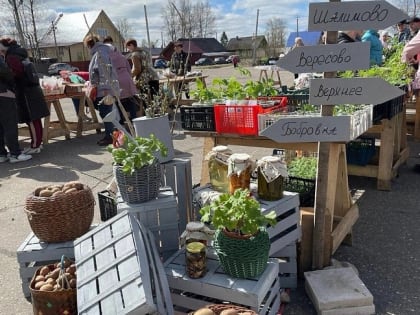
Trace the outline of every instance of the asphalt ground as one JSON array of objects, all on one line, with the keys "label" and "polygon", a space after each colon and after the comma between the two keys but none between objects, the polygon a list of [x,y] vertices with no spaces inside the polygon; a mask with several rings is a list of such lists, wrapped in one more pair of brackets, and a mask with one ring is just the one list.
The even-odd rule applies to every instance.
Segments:
[{"label": "asphalt ground", "polygon": [[[353,228],[353,246],[341,245],[333,257],[338,260],[350,262],[358,269],[361,279],[373,295],[377,314],[390,315],[420,314],[420,248],[418,244],[420,240],[420,208],[418,200],[420,181],[420,174],[414,171],[415,164],[419,162],[420,143],[409,140],[410,156],[406,164],[400,167],[398,176],[393,182],[391,191],[377,191],[375,180],[371,178],[350,176],[349,183],[351,189],[365,190],[358,203],[361,216]],[[88,131],[79,139],[72,133],[70,141],[60,137],[53,140],[37,155],[30,161],[14,164],[5,163],[0,165],[0,266],[0,315],[33,314],[31,303],[23,296],[16,254],[17,249],[31,231],[24,209],[25,197],[38,187],[53,183],[62,183],[72,180],[79,180],[86,184],[93,190],[94,196],[106,187],[112,177],[112,158],[105,148],[96,145],[96,141],[102,137],[94,131]],[[177,128],[173,140],[177,157],[191,157],[193,184],[200,181],[203,139],[186,136]],[[316,313],[304,290],[304,282],[300,279],[298,288],[290,291],[291,301],[285,308],[284,314],[308,315]],[[231,146],[235,152],[246,152],[257,158],[271,153],[271,149]],[[235,74],[233,67],[202,71],[209,76],[208,81],[214,76],[229,76]],[[67,99],[63,103],[66,118],[70,120],[75,119],[72,103]],[[100,223],[99,207],[96,202],[95,209],[94,223]],[[20,138],[22,146],[28,146],[30,139]],[[284,73],[284,77],[291,79],[294,74]],[[258,72],[253,72],[253,79],[258,79]]]}]

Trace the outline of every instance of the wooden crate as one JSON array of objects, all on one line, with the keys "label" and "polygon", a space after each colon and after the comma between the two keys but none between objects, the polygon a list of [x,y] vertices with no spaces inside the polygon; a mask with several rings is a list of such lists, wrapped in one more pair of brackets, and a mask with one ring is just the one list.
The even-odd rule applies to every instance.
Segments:
[{"label": "wooden crate", "polygon": [[117,213],[127,211],[131,214],[135,215],[138,220],[147,228],[153,232],[158,250],[163,260],[165,260],[175,253],[179,248],[179,238],[182,232],[179,226],[179,218],[177,201],[171,188],[169,187],[161,187],[160,191],[157,199],[138,204],[132,204],[123,202],[121,198],[117,196]]},{"label": "wooden crate", "polygon": [[192,197],[192,184],[191,161],[190,159],[180,158],[175,158],[170,161],[161,164],[162,174],[161,178],[162,186],[167,186],[171,187],[178,202],[179,216],[179,226],[181,230],[185,229],[187,223],[194,220],[195,218],[193,210]]},{"label": "wooden crate", "polygon": [[294,289],[297,288],[297,253],[296,242],[293,242],[285,247],[279,251],[271,255],[271,257],[276,259],[279,264],[279,269],[280,287],[283,289],[290,288]]},{"label": "wooden crate", "polygon": [[262,315],[276,315],[280,305],[280,285],[278,275],[278,268],[279,264],[274,260],[270,259],[264,272],[258,277],[250,279],[243,279],[235,278],[225,274],[221,266],[213,249],[208,247],[207,254],[207,274],[202,278],[196,279],[192,279],[187,276],[185,269],[185,252],[183,248],[164,263],[164,266],[171,292],[171,297],[175,309],[195,310],[209,304],[228,302],[249,308]]},{"label": "wooden crate", "polygon": [[22,290],[25,297],[30,297],[29,285],[32,278],[36,271],[39,267],[60,261],[62,255],[64,255],[71,259],[74,259],[74,250],[73,241],[62,242],[58,243],[50,243],[42,242],[31,232],[17,250],[17,259],[19,266],[19,272],[22,283]]},{"label": "wooden crate", "polygon": [[164,276],[164,270],[156,250],[155,241],[152,234],[138,222],[135,216],[131,215],[128,211],[124,211],[86,234],[74,242],[74,247],[78,278],[77,285],[78,314],[140,314],[173,314],[172,302],[170,300],[168,285]]},{"label": "wooden crate", "polygon": [[268,201],[260,200],[262,211],[264,214],[275,210],[277,223],[275,227],[270,227],[266,230],[269,234],[271,244],[270,249],[270,257],[290,244],[300,239],[301,235],[299,205],[299,194],[285,191],[282,199],[275,201]]}]

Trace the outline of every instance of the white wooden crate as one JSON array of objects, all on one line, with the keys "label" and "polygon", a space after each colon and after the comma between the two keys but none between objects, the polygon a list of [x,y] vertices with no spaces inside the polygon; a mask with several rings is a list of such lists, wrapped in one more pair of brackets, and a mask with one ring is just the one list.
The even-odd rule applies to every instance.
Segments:
[{"label": "white wooden crate", "polygon": [[165,260],[175,253],[179,248],[179,238],[183,230],[180,232],[177,201],[171,188],[169,187],[161,187],[159,193],[158,198],[144,203],[136,204],[127,203],[122,201],[121,198],[117,198],[117,214],[126,211],[136,216],[140,223],[153,232],[160,256]]},{"label": "white wooden crate", "polygon": [[183,248],[164,263],[164,266],[171,292],[172,301],[175,308],[182,308],[188,310],[196,310],[208,304],[227,302],[246,307],[251,309],[262,315],[276,315],[280,305],[280,285],[278,275],[278,264],[275,260],[270,259],[266,269],[259,277],[248,279],[239,279],[225,274],[213,249],[208,248],[207,252],[207,274],[202,278],[196,279],[192,279],[187,276],[185,268],[185,252]]},{"label": "white wooden crate", "polygon": [[25,297],[30,297],[29,285],[32,278],[36,271],[39,267],[60,261],[62,254],[71,259],[74,259],[73,241],[62,242],[58,243],[50,243],[42,242],[31,232],[17,250],[17,260],[19,264],[19,271],[22,283],[22,289]]},{"label": "white wooden crate", "polygon": [[179,221],[180,230],[184,230],[188,222],[195,220],[193,209],[192,196],[192,183],[191,160],[183,158],[175,158],[170,161],[161,164],[162,173],[161,180],[162,187],[167,186],[171,187],[178,201]]},{"label": "white wooden crate", "polygon": [[[125,211],[107,221],[74,242],[74,247],[78,278],[77,285],[78,314],[100,315],[129,314],[173,314],[172,308],[167,308],[171,303],[168,290],[165,295],[166,280],[163,276],[157,281],[157,275],[164,273],[160,260],[155,253],[153,235],[146,236],[145,228],[141,226],[134,216]],[[160,273],[155,270],[160,269]]]},{"label": "white wooden crate", "polygon": [[274,227],[268,227],[267,231],[269,235],[271,244],[269,252],[270,256],[284,248],[291,243],[299,240],[301,236],[299,204],[299,194],[285,191],[282,199],[275,201],[271,201],[259,200],[261,205],[262,211],[264,214],[275,210],[277,223]]},{"label": "white wooden crate", "polygon": [[294,289],[297,288],[297,253],[296,242],[293,242],[285,247],[279,251],[271,255],[271,257],[277,259],[279,266],[279,273],[281,288],[285,289],[290,288]]}]

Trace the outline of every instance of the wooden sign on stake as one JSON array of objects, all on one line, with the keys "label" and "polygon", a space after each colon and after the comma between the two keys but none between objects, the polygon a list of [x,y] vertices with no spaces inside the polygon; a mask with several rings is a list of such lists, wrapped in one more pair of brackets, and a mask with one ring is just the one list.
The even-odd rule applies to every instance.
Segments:
[{"label": "wooden sign on stake", "polygon": [[347,2],[343,2],[309,3],[309,10],[308,31],[328,31],[347,30],[384,29],[401,21],[410,18],[407,14],[385,1],[351,1]]},{"label": "wooden sign on stake", "polygon": [[313,105],[327,105],[350,104],[379,104],[402,95],[406,93],[403,90],[393,85],[392,85],[380,78],[330,78],[328,79],[312,79],[310,82],[310,86],[309,103]]},{"label": "wooden sign on stake", "polygon": [[370,42],[359,42],[355,43],[335,44],[325,45],[307,46],[297,47],[291,51],[277,62],[277,65],[293,73],[307,73],[331,71],[338,71],[364,69],[368,69],[370,65],[369,51],[370,49]]}]

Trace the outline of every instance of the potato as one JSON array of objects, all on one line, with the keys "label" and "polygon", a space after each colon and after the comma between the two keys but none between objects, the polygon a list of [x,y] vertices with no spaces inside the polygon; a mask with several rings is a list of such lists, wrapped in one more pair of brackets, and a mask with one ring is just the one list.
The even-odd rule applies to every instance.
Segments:
[{"label": "potato", "polygon": [[48,278],[45,282],[48,284],[50,284],[54,286],[56,284],[56,280],[52,278]]},{"label": "potato", "polygon": [[50,284],[44,284],[40,289],[40,291],[53,291],[54,287]]},{"label": "potato", "polygon": [[52,191],[47,189],[44,189],[40,191],[39,196],[42,197],[48,197],[52,196],[53,192]]},{"label": "potato", "polygon": [[197,310],[192,314],[197,315],[215,315],[215,313],[210,309],[206,308],[202,308]]},{"label": "potato", "polygon": [[67,268],[66,269],[66,273],[68,273],[72,275],[74,275],[76,271],[76,267],[74,264],[72,265]]},{"label": "potato", "polygon": [[45,277],[43,275],[39,275],[35,277],[35,282],[44,281],[45,281]]},{"label": "potato", "polygon": [[36,190],[34,192],[35,197],[36,196],[41,196],[39,195],[41,191],[45,189],[45,187],[40,187],[36,188]]},{"label": "potato", "polygon": [[47,278],[51,278],[56,279],[58,278],[60,272],[60,268],[55,268],[57,269],[54,269],[51,273],[47,275]]},{"label": "potato", "polygon": [[225,309],[227,310],[223,310],[220,314],[221,315],[238,315],[238,312],[234,309]]},{"label": "potato", "polygon": [[34,286],[35,289],[38,290],[47,283],[43,281],[38,281],[40,282],[36,282]]},{"label": "potato", "polygon": [[67,194],[69,193],[73,193],[79,191],[75,188],[71,188],[66,190],[63,192]]},{"label": "potato", "polygon": [[56,197],[54,196],[64,195],[64,192],[60,190],[55,191],[52,195],[53,196]]},{"label": "potato", "polygon": [[72,288],[76,288],[77,282],[78,281],[74,278],[69,281],[71,289]]},{"label": "potato", "polygon": [[40,271],[40,275],[44,276],[45,277],[50,271],[49,267],[47,266],[43,266],[45,267],[42,267]]},{"label": "potato", "polygon": [[81,190],[85,187],[84,186],[81,182],[77,181],[72,181],[65,183],[63,189],[68,187],[72,188],[76,188],[77,190]]}]

